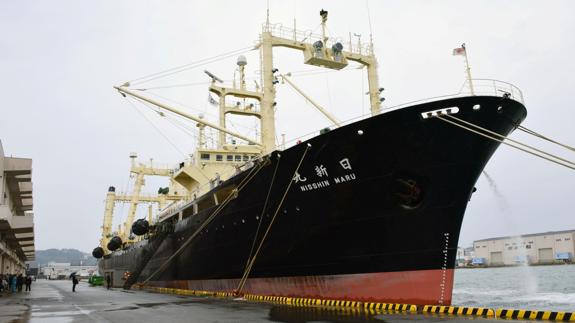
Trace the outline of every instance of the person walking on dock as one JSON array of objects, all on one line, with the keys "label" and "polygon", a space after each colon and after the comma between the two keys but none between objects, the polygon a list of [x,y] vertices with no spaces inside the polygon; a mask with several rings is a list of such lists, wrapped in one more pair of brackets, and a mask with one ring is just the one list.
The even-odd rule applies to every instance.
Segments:
[{"label": "person walking on dock", "polygon": [[111,278],[109,273],[107,276],[106,274],[106,284],[108,291],[111,287]]},{"label": "person walking on dock", "polygon": [[26,286],[25,291],[31,291],[32,278],[31,276],[27,276],[25,279],[25,284]]},{"label": "person walking on dock", "polygon": [[72,291],[75,292],[75,290],[76,286],[79,282],[76,275],[74,274],[72,274],[72,280],[73,286]]}]

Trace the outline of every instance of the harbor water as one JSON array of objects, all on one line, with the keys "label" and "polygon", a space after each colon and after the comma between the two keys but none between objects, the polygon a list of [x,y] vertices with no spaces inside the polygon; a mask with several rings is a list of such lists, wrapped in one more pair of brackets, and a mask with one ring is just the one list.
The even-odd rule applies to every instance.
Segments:
[{"label": "harbor water", "polygon": [[455,285],[453,291],[453,304],[460,306],[475,306],[495,308],[506,308],[563,311],[575,311],[575,265],[557,265],[555,266],[526,266],[491,268],[457,269],[455,273]]}]

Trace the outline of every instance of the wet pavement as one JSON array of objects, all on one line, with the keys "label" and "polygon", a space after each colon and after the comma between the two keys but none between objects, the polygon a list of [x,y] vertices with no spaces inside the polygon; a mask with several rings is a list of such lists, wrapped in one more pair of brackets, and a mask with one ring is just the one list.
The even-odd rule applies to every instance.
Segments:
[{"label": "wet pavement", "polygon": [[452,322],[467,322],[471,320],[479,320],[486,323],[494,321],[480,318],[466,317],[452,317],[415,314],[368,313],[361,310],[307,307],[299,307],[250,302],[243,300],[182,296],[151,293],[143,291],[125,291],[121,289],[106,290],[102,287],[91,287],[82,281],[77,287],[77,292],[73,293],[71,281],[58,281],[38,280],[32,284],[32,292],[23,292],[12,295],[4,295],[0,297],[0,322],[44,322],[48,323],[85,322],[167,322],[171,323],[182,322],[287,322],[291,323],[308,322],[397,322],[403,323],[414,322],[436,322],[448,319]]}]

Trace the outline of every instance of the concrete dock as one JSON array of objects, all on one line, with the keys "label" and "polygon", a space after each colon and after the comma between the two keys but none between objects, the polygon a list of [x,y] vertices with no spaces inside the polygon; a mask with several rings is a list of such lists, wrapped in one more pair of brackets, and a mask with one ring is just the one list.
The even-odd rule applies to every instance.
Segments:
[{"label": "concrete dock", "polygon": [[153,293],[142,291],[126,291],[119,289],[106,290],[102,287],[91,287],[83,281],[77,287],[77,292],[73,293],[71,281],[58,281],[38,280],[32,284],[32,291],[13,294],[3,294],[0,298],[0,322],[52,322],[56,323],[75,322],[120,322],[124,323],[135,322],[139,323],[147,322],[294,322],[433,322],[448,319],[453,322],[460,322],[472,320],[479,320],[486,323],[496,321],[474,317],[455,317],[414,314],[376,314],[359,311],[310,307],[298,307],[265,303],[257,303],[239,300],[205,297],[195,297]]}]

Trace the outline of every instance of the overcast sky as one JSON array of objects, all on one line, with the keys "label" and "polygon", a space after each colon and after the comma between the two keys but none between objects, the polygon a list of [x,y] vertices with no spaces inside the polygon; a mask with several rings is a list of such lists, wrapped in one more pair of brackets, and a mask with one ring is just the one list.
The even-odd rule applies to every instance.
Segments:
[{"label": "overcast sky", "polygon": [[[0,135],[6,155],[33,158],[34,205],[36,232],[36,249],[57,248],[76,248],[87,251],[97,246],[100,237],[107,186],[113,185],[122,190],[128,188],[129,152],[137,152],[142,159],[174,165],[195,149],[192,122],[187,133],[143,106],[133,107],[111,87],[152,73],[253,45],[265,19],[266,1],[0,1]],[[369,12],[365,1],[307,1],[270,1],[270,20],[291,27],[296,15],[298,29],[319,31],[319,9],[329,10],[328,28],[330,36],[348,40],[349,32],[362,35],[362,42],[370,38],[369,16],[379,65],[380,84],[385,88],[386,106],[458,92],[465,79],[463,60],[450,53],[463,42],[467,44],[473,77],[499,79],[515,84],[523,91],[528,112],[524,126],[570,144],[575,144],[574,64],[575,50],[575,1],[369,1]],[[460,245],[471,245],[473,240],[498,236],[556,230],[575,229],[575,172],[505,147],[500,147],[485,169],[498,188],[493,189],[484,176],[480,178],[464,219]],[[351,68],[340,73],[323,73],[292,78],[296,83],[342,121],[368,112],[365,71]],[[277,132],[290,139],[326,126],[330,123],[284,84],[278,88]],[[207,103],[207,84],[149,90],[149,95],[160,95],[176,101],[181,108],[212,118],[217,111]],[[225,80],[233,79],[235,57],[169,77],[142,84],[144,88],[208,81],[202,71],[206,68]],[[303,64],[302,54],[277,49],[274,65],[283,72],[316,70]],[[258,52],[246,52],[249,86],[258,73]],[[236,130],[253,134],[253,122],[239,122],[233,125]],[[544,148],[574,160],[575,155],[542,143]],[[515,132],[512,137],[533,144],[542,142]],[[116,223],[128,212],[126,206],[118,209]],[[155,192],[161,181],[150,180],[149,192]]]}]

